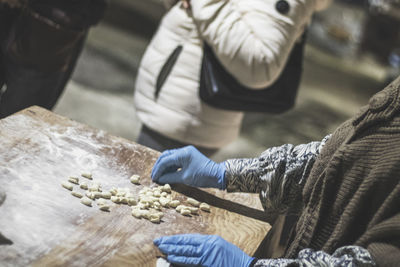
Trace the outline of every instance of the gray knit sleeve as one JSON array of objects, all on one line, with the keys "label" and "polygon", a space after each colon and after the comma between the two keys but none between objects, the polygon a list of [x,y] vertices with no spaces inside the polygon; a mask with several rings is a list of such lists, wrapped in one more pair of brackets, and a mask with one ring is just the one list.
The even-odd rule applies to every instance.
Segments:
[{"label": "gray knit sleeve", "polygon": [[232,159],[225,161],[226,171],[225,177],[228,192],[240,191],[239,192],[259,193],[262,204],[265,210],[272,212],[285,213],[290,205],[299,195],[313,165],[322,148],[331,135],[327,135],[321,142],[313,142],[296,146],[288,144],[278,147],[271,148],[263,152],[260,157],[249,159]]},{"label": "gray knit sleeve", "polygon": [[371,267],[376,265],[371,256],[369,252],[365,249],[361,247],[357,246],[346,246],[338,248],[332,255],[326,253],[322,251],[314,251],[310,249],[305,249],[300,251],[297,259],[260,259],[255,262],[254,267],[282,267],[291,266],[306,267],[310,266],[339,267]]}]

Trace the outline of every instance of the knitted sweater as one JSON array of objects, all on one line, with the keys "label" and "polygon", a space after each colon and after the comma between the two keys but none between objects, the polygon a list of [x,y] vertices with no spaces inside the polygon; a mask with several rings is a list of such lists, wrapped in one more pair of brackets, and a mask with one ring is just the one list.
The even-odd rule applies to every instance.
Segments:
[{"label": "knitted sweater", "polygon": [[286,212],[289,208],[293,212],[293,206],[300,206],[300,216],[292,242],[286,253],[286,259],[268,260],[258,260],[256,266],[287,266],[291,264],[301,265],[322,263],[326,266],[346,266],[353,264],[360,266],[370,266],[374,264],[369,257],[372,253],[373,260],[381,266],[395,266],[400,259],[400,196],[399,169],[400,119],[398,113],[400,107],[399,87],[400,79],[372,98],[369,105],[354,119],[343,124],[332,136],[328,136],[322,141],[299,146],[285,145],[281,147],[268,149],[257,159],[234,159],[226,161],[227,173],[227,187],[229,191],[258,192],[266,212]]},{"label": "knitted sweater", "polygon": [[373,97],[368,106],[355,118],[343,124],[332,136],[326,144],[314,166],[304,187],[302,196],[304,205],[300,218],[296,226],[294,239],[287,251],[286,256],[292,257],[304,248],[321,249],[331,254],[337,247],[353,244],[367,248],[377,264],[381,266],[398,266],[400,259],[400,103],[400,77],[395,82]]}]

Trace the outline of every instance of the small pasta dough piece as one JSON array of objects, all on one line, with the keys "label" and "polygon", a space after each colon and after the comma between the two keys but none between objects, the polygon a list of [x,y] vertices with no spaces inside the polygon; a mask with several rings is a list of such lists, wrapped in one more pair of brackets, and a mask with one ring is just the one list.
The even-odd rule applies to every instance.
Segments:
[{"label": "small pasta dough piece", "polygon": [[160,210],[161,212],[161,205],[158,201],[154,201],[156,202],[153,202],[152,207],[157,210]]},{"label": "small pasta dough piece", "polygon": [[131,197],[129,198],[127,198],[128,203],[126,203],[130,206],[135,206],[137,203],[136,199]]},{"label": "small pasta dough piece", "polygon": [[112,196],[115,196],[117,193],[117,188],[113,187],[108,191],[110,192]]},{"label": "small pasta dough piece", "polygon": [[158,201],[158,199],[152,196],[145,195],[141,195],[143,196],[140,196],[140,201],[143,202],[148,202],[152,204],[153,202]]},{"label": "small pasta dough piece", "polygon": [[196,215],[198,214],[199,208],[195,207],[186,207],[190,210],[191,214]]},{"label": "small pasta dough piece", "polygon": [[156,214],[150,214],[149,218],[150,222],[155,223],[160,223],[161,220],[160,216],[159,216]]},{"label": "small pasta dough piece", "polygon": [[86,190],[88,189],[88,186],[86,182],[82,182],[80,185],[80,188]]},{"label": "small pasta dough piece", "polygon": [[175,208],[177,212],[181,212],[182,208],[183,209],[187,207],[184,205],[179,205]]},{"label": "small pasta dough piece", "polygon": [[89,186],[88,189],[88,191],[93,192],[98,192],[98,188],[93,186]]},{"label": "small pasta dough piece", "polygon": [[153,192],[153,196],[156,197],[161,197],[161,191],[157,189],[156,188]]},{"label": "small pasta dough piece", "polygon": [[136,184],[140,184],[140,176],[136,174],[135,174],[131,176],[130,179],[131,183]]},{"label": "small pasta dough piece", "polygon": [[85,205],[91,207],[92,205],[92,200],[87,197],[82,197],[80,202]]},{"label": "small pasta dough piece", "polygon": [[112,195],[110,192],[101,192],[100,195],[100,197],[106,199],[110,199]]},{"label": "small pasta dough piece", "polygon": [[117,197],[118,199],[118,204],[128,204],[128,199],[125,197]]},{"label": "small pasta dough piece", "polygon": [[204,202],[200,204],[199,208],[203,211],[210,212],[210,207],[206,202],[205,204]]},{"label": "small pasta dough piece", "polygon": [[88,190],[92,192],[99,192],[103,191],[101,189],[101,184],[97,182],[94,183],[90,186],[89,186]]},{"label": "small pasta dough piece", "polygon": [[72,191],[73,189],[73,185],[71,183],[67,182],[64,182],[60,185],[63,185],[61,186],[68,190]]},{"label": "small pasta dough piece", "polygon": [[164,213],[160,211],[154,210],[150,210],[151,213],[156,215],[160,217],[160,220],[164,215]]},{"label": "small pasta dough piece", "polygon": [[141,209],[137,208],[132,208],[132,216],[134,216],[134,217],[139,219],[142,218],[142,214],[143,214]]},{"label": "small pasta dough piece", "polygon": [[141,209],[145,209],[149,207],[148,203],[144,203],[140,202],[137,204],[137,207]]},{"label": "small pasta dough piece", "polygon": [[166,207],[168,207],[170,203],[170,200],[168,198],[164,197],[160,197],[159,200],[159,204],[160,202],[161,206]]},{"label": "small pasta dough piece", "polygon": [[107,203],[107,201],[103,199],[100,199],[96,201],[97,205],[101,206],[102,205],[106,205]]},{"label": "small pasta dough piece", "polygon": [[146,209],[152,206],[152,203],[149,202],[144,200],[140,200],[139,205],[138,203],[139,207]]},{"label": "small pasta dough piece", "polygon": [[92,178],[92,174],[90,173],[82,173],[81,176],[90,180],[94,179]]},{"label": "small pasta dough piece", "polygon": [[116,196],[122,197],[126,196],[127,193],[129,193],[129,189],[127,188],[118,188],[116,194]]},{"label": "small pasta dough piece", "polygon": [[142,194],[147,194],[145,193],[151,191],[151,188],[147,187],[145,187],[139,191],[140,196]]},{"label": "small pasta dough piece", "polygon": [[191,210],[187,208],[184,208],[180,210],[180,213],[185,216],[190,216],[191,212]]},{"label": "small pasta dough piece", "polygon": [[119,203],[119,197],[115,196],[112,196],[111,199],[111,201],[115,203]]},{"label": "small pasta dough piece", "polygon": [[175,208],[179,206],[180,205],[180,201],[178,200],[173,200],[171,201],[170,201],[168,205],[173,208]]},{"label": "small pasta dough piece", "polygon": [[110,207],[107,202],[107,201],[103,199],[100,199],[96,202],[100,210],[105,211],[109,211]]},{"label": "small pasta dough piece", "polygon": [[120,191],[119,190],[115,196],[120,197],[124,197],[126,194],[126,192]]},{"label": "small pasta dough piece", "polygon": [[86,192],[86,194],[85,194],[87,198],[92,199],[92,200],[96,199],[96,195],[95,192]]},{"label": "small pasta dough piece", "polygon": [[82,198],[83,196],[80,192],[74,191],[72,191],[71,194],[72,195],[78,198]]},{"label": "small pasta dough piece", "polygon": [[192,198],[187,198],[187,202],[193,206],[198,207],[200,206],[200,202]]},{"label": "small pasta dough piece", "polygon": [[166,192],[162,192],[161,195],[161,197],[167,197],[168,193]]},{"label": "small pasta dough piece", "polygon": [[72,176],[68,178],[68,181],[71,183],[79,185],[79,178],[75,177],[72,177]]},{"label": "small pasta dough piece", "polygon": [[169,184],[165,184],[162,189],[163,193],[164,192],[170,193],[171,191],[171,186]]},{"label": "small pasta dough piece", "polygon": [[149,210],[141,210],[142,214],[142,217],[146,219],[149,219],[151,214]]},{"label": "small pasta dough piece", "polygon": [[119,199],[120,203],[127,204],[128,204],[128,198],[126,197],[120,197]]}]

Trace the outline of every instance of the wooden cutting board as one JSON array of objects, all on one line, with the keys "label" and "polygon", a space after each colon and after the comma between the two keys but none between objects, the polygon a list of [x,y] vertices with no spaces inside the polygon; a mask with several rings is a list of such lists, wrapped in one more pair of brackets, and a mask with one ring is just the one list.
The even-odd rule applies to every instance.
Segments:
[{"label": "wooden cutting board", "polygon": [[[183,186],[177,186],[172,189],[206,202],[212,206],[211,213],[202,212],[199,216],[184,217],[172,209],[167,209],[160,225],[141,219],[131,217],[130,206],[113,204],[110,212],[102,212],[94,205],[90,207],[85,206],[67,190],[61,186],[61,182],[66,181],[69,176],[79,176],[84,172],[92,172],[94,180],[100,182],[105,190],[114,187],[128,187],[136,194],[142,187],[152,185],[150,177],[151,169],[160,153],[129,141],[86,126],[37,107],[32,107],[0,121],[0,191],[6,192],[6,198],[0,208],[0,233],[10,244],[0,245],[0,266],[154,266],[159,252],[152,242],[153,239],[165,235],[188,233],[216,234],[235,244],[251,255],[265,236],[270,227],[266,222],[257,195],[235,193],[230,194],[217,190],[200,190]],[[131,184],[129,179],[132,174],[138,174],[144,177],[140,186]],[[173,191],[173,197],[183,200],[187,199],[183,194]],[[247,204],[257,209],[248,209]]]}]

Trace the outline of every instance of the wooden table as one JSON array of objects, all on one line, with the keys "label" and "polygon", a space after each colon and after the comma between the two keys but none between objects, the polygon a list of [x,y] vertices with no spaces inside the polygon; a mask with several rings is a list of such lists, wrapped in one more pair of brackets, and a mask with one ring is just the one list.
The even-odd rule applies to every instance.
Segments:
[{"label": "wooden table", "polygon": [[[161,224],[155,224],[143,219],[137,219],[131,216],[130,208],[125,205],[113,205],[110,212],[102,212],[94,204],[91,208],[81,204],[78,198],[73,197],[68,190],[61,187],[61,182],[66,181],[69,176],[79,176],[83,172],[91,172],[95,181],[99,181],[105,189],[114,187],[128,187],[134,192],[138,192],[142,187],[151,185],[150,175],[152,166],[159,155],[158,152],[57,115],[38,107],[32,107],[0,121],[0,191],[6,192],[6,198],[0,208],[0,242],[0,266],[90,266],[155,266],[156,258],[160,253],[151,241],[156,237],[181,233],[191,233],[216,234],[235,244],[249,254],[254,252],[270,228],[266,222],[257,195],[243,194],[229,194],[216,190],[202,190],[181,186],[173,187],[175,197],[182,200],[187,198],[181,192],[207,202],[212,206],[211,214],[203,212],[198,216],[184,217],[172,209],[167,210]],[[131,174],[138,174],[146,178],[139,187],[128,182]],[[252,206],[257,209],[248,209],[246,205]]]}]

